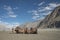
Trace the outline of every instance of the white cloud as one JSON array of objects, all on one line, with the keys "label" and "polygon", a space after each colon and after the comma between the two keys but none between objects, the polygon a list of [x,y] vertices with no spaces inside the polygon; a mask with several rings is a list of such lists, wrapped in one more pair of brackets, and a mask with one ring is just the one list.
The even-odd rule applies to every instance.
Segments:
[{"label": "white cloud", "polygon": [[35,16],[39,15],[37,11],[38,10],[32,10],[32,15],[37,15]]},{"label": "white cloud", "polygon": [[32,18],[32,19],[37,20],[39,20],[37,19],[41,16],[37,15],[37,17],[35,14]]},{"label": "white cloud", "polygon": [[[42,8],[42,10],[40,6],[38,9],[38,11],[41,12],[45,12],[45,14],[47,14],[50,12],[56,7],[60,5],[59,3],[50,3],[45,7]],[[40,8],[40,9],[39,10],[39,8]],[[47,12],[48,13],[46,13],[46,12]]]},{"label": "white cloud", "polygon": [[37,10],[31,10],[33,11],[28,11],[28,13],[32,13],[32,19],[36,20],[36,19],[40,17]]},{"label": "white cloud", "polygon": [[52,8],[48,6],[44,8],[46,9],[44,10],[51,10]]},{"label": "white cloud", "polygon": [[13,8],[14,10],[19,8],[17,7]]},{"label": "white cloud", "polygon": [[[32,13],[33,15],[32,14],[32,19],[36,20],[39,19],[43,19],[44,18],[43,15],[47,15],[51,13],[51,12],[55,7],[60,6],[60,3],[48,3],[47,6],[42,6],[44,4],[42,3],[46,3],[44,2],[42,2],[38,5],[41,6],[43,7],[38,7],[36,10],[27,11],[29,12],[27,13]],[[42,16],[42,17],[41,18],[41,16]]]},{"label": "white cloud", "polygon": [[9,17],[16,18],[17,15],[9,15]]},{"label": "white cloud", "polygon": [[[8,17],[16,18],[17,16],[14,12],[12,7],[10,6],[4,5],[4,8],[7,12]],[[18,9],[16,8],[15,8],[13,9]]]},{"label": "white cloud", "polygon": [[38,10],[39,12],[48,11],[52,10],[54,8],[49,7],[51,6],[47,6],[45,7],[44,7],[41,9],[38,8]]},{"label": "white cloud", "polygon": [[[10,28],[15,28],[15,27],[20,25],[21,24],[17,22],[11,23],[0,21],[0,30],[7,30],[7,29],[10,30],[12,29]],[[9,28],[10,29],[8,29],[8,28]]]},{"label": "white cloud", "polygon": [[44,4],[46,2],[42,2],[37,5],[40,6]]},{"label": "white cloud", "polygon": [[50,3],[49,6],[52,7],[56,7],[60,5],[60,3]]},{"label": "white cloud", "polygon": [[8,11],[12,11],[12,8],[10,6],[6,6],[4,9]]}]

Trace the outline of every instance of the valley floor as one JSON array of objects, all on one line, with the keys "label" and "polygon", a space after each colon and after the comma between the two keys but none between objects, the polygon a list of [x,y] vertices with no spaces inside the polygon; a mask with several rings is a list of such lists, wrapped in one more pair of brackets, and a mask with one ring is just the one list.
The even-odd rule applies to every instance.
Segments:
[{"label": "valley floor", "polygon": [[39,29],[38,32],[38,34],[10,34],[10,32],[5,32],[1,31],[0,34],[0,40],[60,40],[60,29]]}]

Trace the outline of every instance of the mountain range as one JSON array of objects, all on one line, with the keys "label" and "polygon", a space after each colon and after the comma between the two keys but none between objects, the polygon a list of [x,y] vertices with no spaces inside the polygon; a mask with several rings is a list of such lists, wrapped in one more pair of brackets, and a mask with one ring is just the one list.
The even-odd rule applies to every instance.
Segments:
[{"label": "mountain range", "polygon": [[43,28],[60,28],[60,6],[59,6],[55,8],[50,14],[45,17],[45,19],[43,19],[40,23],[38,27]]}]

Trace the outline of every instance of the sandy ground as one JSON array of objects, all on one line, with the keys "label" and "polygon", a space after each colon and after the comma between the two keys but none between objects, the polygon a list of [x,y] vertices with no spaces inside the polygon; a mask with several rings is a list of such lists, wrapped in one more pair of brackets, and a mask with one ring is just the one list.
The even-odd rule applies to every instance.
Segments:
[{"label": "sandy ground", "polygon": [[58,29],[40,29],[38,32],[38,34],[10,34],[10,32],[0,32],[0,40],[60,40],[60,29],[56,30]]}]

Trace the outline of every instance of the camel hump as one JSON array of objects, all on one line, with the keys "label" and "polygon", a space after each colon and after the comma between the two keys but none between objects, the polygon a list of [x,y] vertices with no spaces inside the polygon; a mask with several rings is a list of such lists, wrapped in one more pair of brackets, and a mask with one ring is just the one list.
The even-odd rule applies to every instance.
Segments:
[{"label": "camel hump", "polygon": [[29,28],[26,28],[28,27],[24,28],[16,27],[15,29],[16,33],[23,33],[32,34],[36,34],[37,32],[37,28],[31,28],[33,27]]}]

